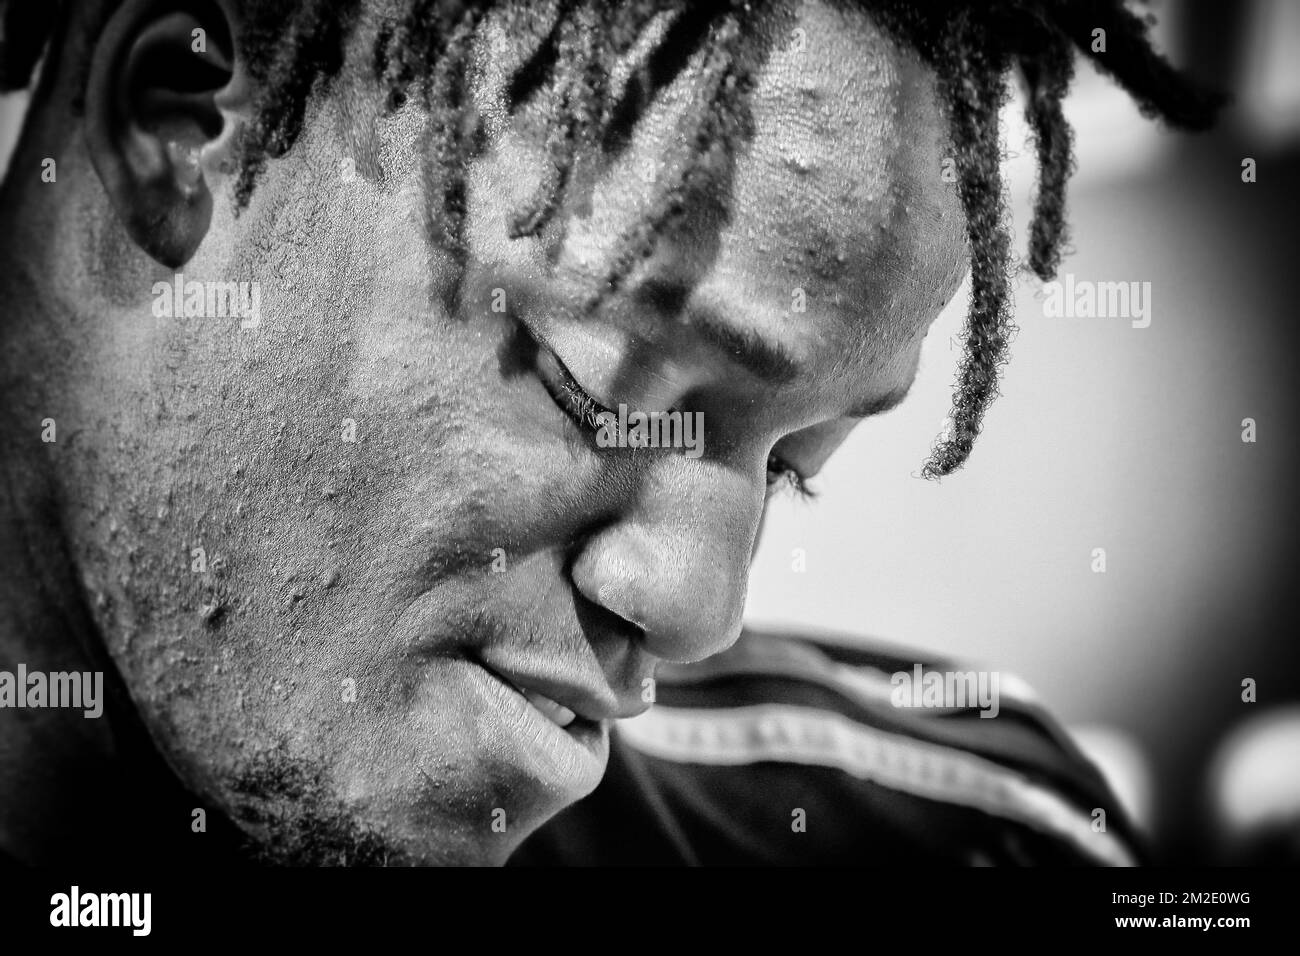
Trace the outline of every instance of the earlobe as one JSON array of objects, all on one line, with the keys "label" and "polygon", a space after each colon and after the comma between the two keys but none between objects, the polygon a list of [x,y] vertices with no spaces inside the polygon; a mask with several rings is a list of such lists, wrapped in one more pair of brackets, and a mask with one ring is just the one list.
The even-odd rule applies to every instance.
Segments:
[{"label": "earlobe", "polygon": [[95,44],[86,92],[86,132],[91,159],[111,201],[132,240],[157,261],[174,269],[190,259],[206,235],[212,214],[212,196],[201,159],[204,148],[221,139],[224,121],[215,96],[232,81],[234,70],[230,23],[218,3],[177,0],[127,0],[112,16]]}]

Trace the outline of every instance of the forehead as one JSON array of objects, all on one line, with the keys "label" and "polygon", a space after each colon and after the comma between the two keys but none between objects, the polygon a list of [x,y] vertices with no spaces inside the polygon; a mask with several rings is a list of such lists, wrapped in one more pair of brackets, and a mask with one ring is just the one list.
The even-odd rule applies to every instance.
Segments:
[{"label": "forehead", "polygon": [[742,277],[746,284],[787,285],[796,281],[825,309],[861,328],[911,330],[928,323],[951,296],[963,270],[964,222],[955,186],[941,179],[946,132],[935,98],[933,75],[916,56],[883,34],[865,14],[819,3],[802,4],[789,41],[773,50],[751,99],[756,133],[750,149],[738,160],[733,204],[745,226],[727,234],[736,256],[724,265],[738,269],[744,261],[766,260],[762,271],[748,270]]},{"label": "forehead", "polygon": [[[892,346],[916,341],[953,294],[965,269],[964,220],[955,186],[942,180],[946,138],[932,74],[916,55],[890,38],[865,13],[830,3],[792,3],[749,24],[750,42],[766,50],[747,102],[753,134],[737,148],[720,209],[707,202],[688,204],[689,215],[661,243],[643,271],[692,285],[694,297],[734,315],[739,309],[755,330],[771,332],[804,352],[823,346],[844,358],[846,340],[884,358]],[[699,69],[688,69],[651,103],[633,131],[632,145],[604,168],[582,206],[570,214],[564,246],[556,258],[557,272],[594,282],[602,276],[618,238],[649,213],[657,193],[683,155],[683,126],[705,88]],[[541,142],[507,131],[496,154],[517,172],[514,188],[496,189],[505,206],[526,202],[546,161]],[[491,211],[499,223],[509,211],[504,208]]]}]

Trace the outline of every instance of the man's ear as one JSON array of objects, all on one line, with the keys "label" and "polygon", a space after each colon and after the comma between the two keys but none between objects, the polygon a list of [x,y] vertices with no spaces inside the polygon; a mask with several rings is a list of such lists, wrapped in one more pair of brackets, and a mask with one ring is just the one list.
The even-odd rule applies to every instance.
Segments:
[{"label": "man's ear", "polygon": [[127,0],[114,12],[94,45],[86,93],[85,128],[92,161],[110,199],[133,241],[158,262],[173,268],[188,262],[206,235],[212,214],[212,196],[205,178],[200,152],[220,140],[225,123],[215,95],[231,82],[235,72],[231,25],[224,9],[213,0]]}]

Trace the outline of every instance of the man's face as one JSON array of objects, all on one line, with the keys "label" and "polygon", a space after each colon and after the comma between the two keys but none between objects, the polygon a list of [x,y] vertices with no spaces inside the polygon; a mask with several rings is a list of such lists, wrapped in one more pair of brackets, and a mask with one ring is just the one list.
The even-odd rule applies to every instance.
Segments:
[{"label": "man's face", "polygon": [[[942,182],[942,130],[929,73],[863,19],[811,4],[783,25],[750,100],[755,135],[737,154],[725,207],[699,200],[595,315],[580,312],[625,231],[642,219],[661,178],[683,157],[679,123],[702,82],[693,71],[660,96],[620,157],[586,157],[560,239],[508,239],[507,221],[529,201],[546,167],[543,103],[508,118],[495,108],[503,81],[489,65],[475,94],[488,119],[489,146],[470,174],[467,266],[454,315],[441,305],[459,273],[428,243],[418,108],[377,119],[378,92],[359,76],[345,78],[309,122],[298,151],[270,167],[248,212],[236,220],[220,197],[208,239],[182,271],[186,279],[259,282],[261,325],[242,330],[237,319],[155,319],[151,277],[102,305],[110,319],[87,324],[83,369],[65,412],[96,423],[66,457],[73,543],[108,645],[153,733],[188,782],[259,836],[274,828],[353,859],[502,861],[543,820],[595,788],[604,770],[610,721],[650,706],[656,660],[699,660],[736,639],[752,551],[769,493],[770,466],[814,475],[867,409],[889,405],[910,385],[924,331],[955,291],[963,270],[963,225],[955,187]],[[605,408],[703,413],[703,451],[601,447],[566,409],[564,370]],[[89,235],[102,256],[112,239]]]}]

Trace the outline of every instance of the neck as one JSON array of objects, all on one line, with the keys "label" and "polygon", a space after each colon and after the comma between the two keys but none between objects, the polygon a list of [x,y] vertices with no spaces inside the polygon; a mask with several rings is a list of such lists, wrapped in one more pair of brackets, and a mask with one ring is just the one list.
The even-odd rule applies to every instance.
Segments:
[{"label": "neck", "polygon": [[[39,447],[39,433],[24,416],[5,416],[0,457],[0,647],[0,669],[14,676],[21,664],[29,675],[103,670],[103,662],[95,660],[96,634],[75,582],[75,573],[57,530],[57,509],[52,491],[35,459],[31,446]],[[0,847],[20,860],[31,863],[80,855],[74,841],[97,846],[105,835],[99,828],[79,825],[108,789],[118,762],[113,718],[106,709],[99,719],[88,719],[78,708],[16,707],[17,699],[5,697],[6,707],[0,710]]]},{"label": "neck", "polygon": [[[0,698],[0,856],[30,864],[97,862],[175,857],[179,853],[188,861],[226,851],[236,842],[214,808],[207,808],[208,833],[191,832],[191,811],[204,805],[184,790],[158,754],[108,653],[80,582],[80,574],[61,524],[62,500],[46,444],[41,441],[41,396],[13,361],[0,378],[0,405],[10,412],[0,417],[0,672],[11,674],[8,693]],[[99,717],[86,717],[86,707],[49,706],[57,702],[44,675],[102,674]],[[42,319],[37,311],[11,307],[5,320],[29,328]],[[34,674],[45,685],[42,699],[30,693]],[[16,335],[5,334],[4,349],[13,358]],[[64,434],[58,434],[62,454],[76,453]],[[19,664],[28,676],[27,687],[15,688]],[[6,298],[13,307],[26,297]]]}]

